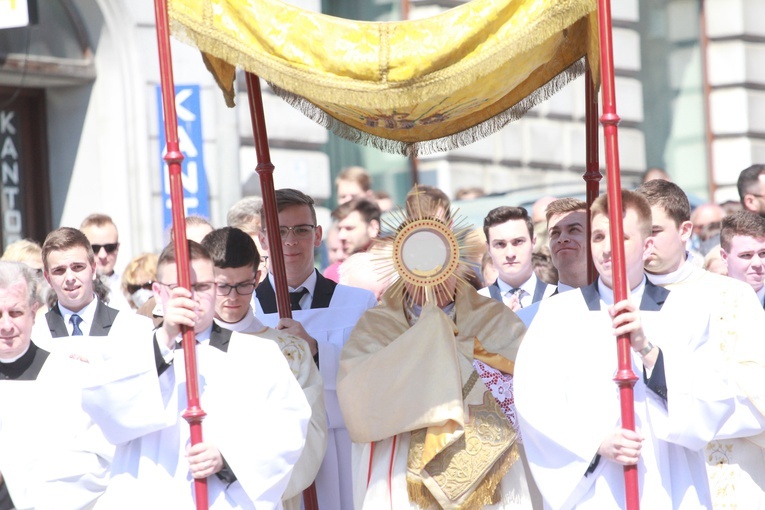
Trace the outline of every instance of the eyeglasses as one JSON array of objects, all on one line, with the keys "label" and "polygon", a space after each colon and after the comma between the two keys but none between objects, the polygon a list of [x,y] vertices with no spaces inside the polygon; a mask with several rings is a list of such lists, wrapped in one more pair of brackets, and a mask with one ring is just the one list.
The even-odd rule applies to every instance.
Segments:
[{"label": "eyeglasses", "polygon": [[106,251],[106,253],[110,254],[116,251],[119,247],[119,243],[110,243],[106,244],[91,244],[92,248],[95,254],[98,254],[102,248]]},{"label": "eyeglasses", "polygon": [[280,226],[279,231],[282,239],[286,239],[291,231],[297,239],[305,239],[311,237],[317,225],[303,224],[300,225],[290,226]]},{"label": "eyeglasses", "polygon": [[129,294],[133,294],[139,290],[142,289],[149,290],[153,289],[152,288],[153,281],[148,281],[148,282],[141,284],[129,284],[127,285],[127,289]]},{"label": "eyeglasses", "polygon": [[[216,286],[216,282],[198,282],[191,285],[192,291],[196,293],[203,293],[208,292]],[[177,284],[168,284],[160,282],[155,282],[161,285],[167,287],[171,291],[180,286]]]},{"label": "eyeglasses", "polygon": [[237,294],[244,296],[252,294],[256,286],[255,281],[251,282],[245,282],[234,285],[225,284],[219,283],[217,285],[217,294],[223,296],[227,296],[231,294],[231,291],[235,289]]}]

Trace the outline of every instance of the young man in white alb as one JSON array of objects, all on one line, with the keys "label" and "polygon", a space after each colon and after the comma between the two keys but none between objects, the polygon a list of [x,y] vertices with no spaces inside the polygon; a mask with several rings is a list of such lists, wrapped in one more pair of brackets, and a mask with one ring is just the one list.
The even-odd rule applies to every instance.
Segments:
[{"label": "young man in white alb", "polygon": [[[522,343],[516,364],[516,400],[524,443],[533,475],[548,505],[553,508],[596,508],[621,507],[625,500],[623,465],[637,465],[641,506],[647,508],[703,508],[712,505],[702,449],[715,434],[752,434],[761,429],[761,417],[755,407],[746,401],[746,390],[733,376],[741,365],[722,359],[708,339],[704,311],[687,307],[687,297],[652,284],[644,275],[643,266],[653,250],[651,209],[644,197],[633,192],[622,191],[624,247],[623,251],[629,298],[614,304],[612,256],[608,200],[603,195],[592,204],[592,254],[599,276],[595,283],[550,299],[540,310]],[[638,378],[634,387],[634,409],[637,431],[621,428],[619,392],[613,380],[617,365],[615,335],[630,335],[630,368]],[[578,417],[571,420],[560,420],[560,416]]]},{"label": "young man in white alb", "polygon": [[[236,338],[235,332],[230,339],[232,352],[226,353],[213,345],[213,321],[216,293],[214,266],[205,248],[189,240],[191,290],[178,286],[176,255],[172,244],[165,248],[159,258],[154,292],[164,309],[163,325],[152,335],[132,337],[119,354],[93,367],[90,383],[83,392],[83,407],[101,428],[108,440],[117,446],[109,485],[96,508],[193,508],[195,503],[194,479],[206,478],[210,509],[282,509],[281,498],[304,445],[311,410],[301,389],[281,352],[274,342],[259,342]],[[183,417],[187,405],[185,358],[180,341],[181,326],[192,327],[196,341],[196,361],[200,407],[207,413],[202,423],[203,441],[190,446],[190,427]]]},{"label": "young man in white alb", "polygon": [[[206,234],[201,244],[207,249],[214,263],[215,280],[217,284],[215,307],[215,315],[210,344],[233,356],[241,355],[236,342],[266,341],[275,343],[288,361],[290,368],[303,389],[312,411],[306,441],[306,445],[292,473],[289,484],[283,496],[285,510],[300,510],[302,491],[309,487],[314,480],[324,457],[326,449],[327,423],[322,380],[306,342],[299,338],[263,325],[256,317],[250,305],[255,286],[260,281],[258,249],[250,236],[237,228],[225,227]],[[246,333],[233,337],[232,332]]]},{"label": "young man in white alb", "polygon": [[264,229],[260,235],[261,245],[273,255],[266,232],[270,230],[279,236],[282,247],[288,288],[292,309],[292,319],[280,318],[277,309],[272,272],[259,284],[253,297],[253,308],[258,319],[268,326],[306,340],[316,361],[324,383],[328,428],[327,452],[316,479],[317,493],[320,507],[342,510],[352,510],[351,442],[339,406],[335,388],[340,352],[360,316],[369,308],[377,304],[375,296],[368,290],[337,284],[321,275],[315,268],[314,251],[321,243],[322,227],[318,225],[312,198],[295,189],[276,189],[276,204],[278,212],[278,225],[269,225],[265,217],[262,222]]},{"label": "young man in white alb", "polygon": [[[701,326],[707,345],[711,346],[719,359],[729,362],[726,369],[731,371],[748,396],[741,403],[749,406],[762,400],[762,387],[765,383],[764,368],[751,361],[758,359],[765,316],[762,306],[746,283],[701,269],[690,260],[686,247],[693,228],[690,218],[690,205],[686,195],[680,187],[671,182],[658,180],[645,183],[636,190],[645,197],[651,206],[654,249],[645,265],[647,278],[654,283],[671,290],[675,298],[701,317],[692,323],[688,320],[681,322],[693,326]],[[759,446],[760,442],[750,440],[747,422],[756,423],[762,419],[760,412],[751,414],[745,407],[732,416],[727,426],[720,430],[701,430],[699,437],[708,441],[704,448],[713,506],[719,508],[765,504],[765,493],[757,481],[765,472],[765,451]],[[746,213],[748,218],[760,219],[755,213]],[[733,229],[728,228],[725,239],[730,239]],[[738,359],[742,359],[747,363],[739,364]]]}]

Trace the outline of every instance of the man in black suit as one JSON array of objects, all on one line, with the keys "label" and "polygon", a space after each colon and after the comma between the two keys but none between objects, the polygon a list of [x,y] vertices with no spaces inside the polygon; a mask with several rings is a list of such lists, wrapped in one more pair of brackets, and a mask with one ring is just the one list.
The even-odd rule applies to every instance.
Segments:
[{"label": "man in black suit", "polygon": [[[42,250],[44,269],[44,276],[57,296],[57,302],[45,315],[45,323],[38,323],[35,328],[35,339],[38,343],[46,339],[70,336],[107,336],[121,319],[126,314],[108,306],[97,297],[94,287],[97,276],[94,252],[86,236],[80,231],[73,228],[63,227],[53,231],[46,237]],[[142,319],[129,313],[125,320]]]},{"label": "man in black suit", "polygon": [[45,277],[56,294],[58,301],[45,316],[51,337],[74,336],[78,335],[107,336],[119,312],[97,299],[94,290],[94,281],[97,276],[94,253],[86,236],[77,229],[62,227],[50,233],[45,240],[42,253]]},{"label": "man in black suit", "polygon": [[556,288],[536,277],[532,262],[532,254],[536,241],[533,224],[526,210],[520,207],[501,206],[490,211],[484,220],[483,230],[487,240],[488,250],[499,276],[495,282],[479,291],[479,294],[501,301],[514,311],[519,310],[550,295]]}]

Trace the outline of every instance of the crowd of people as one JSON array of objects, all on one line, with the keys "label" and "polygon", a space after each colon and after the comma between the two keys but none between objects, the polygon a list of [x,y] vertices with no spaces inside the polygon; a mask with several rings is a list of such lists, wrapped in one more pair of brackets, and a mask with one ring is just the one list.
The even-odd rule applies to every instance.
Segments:
[{"label": "crowd of people", "polygon": [[[627,300],[615,301],[609,199],[603,194],[591,206],[573,197],[542,197],[530,211],[510,204],[487,211],[482,228],[459,237],[465,256],[434,292],[403,284],[383,261],[397,255],[388,249],[397,232],[382,224],[382,214],[395,208],[388,194],[373,191],[369,175],[359,166],[344,170],[335,182],[338,202],[325,236],[311,197],[296,189],[276,190],[277,225],[267,225],[259,197],[247,197],[230,207],[226,226],[218,228],[200,216],[186,218],[191,288],[179,287],[175,245],[133,258],[120,275],[116,270],[120,247],[117,225],[104,213],[88,215],[77,229],[63,226],[51,232],[41,246],[28,239],[6,247],[0,267],[0,510],[52,509],[193,508],[197,480],[205,480],[210,508],[300,509],[303,491],[314,490],[321,510],[432,508],[474,509],[624,508],[624,466],[637,466],[639,499],[643,508],[765,508],[765,343],[765,165],[753,165],[739,174],[739,203],[691,205],[684,191],[665,174],[652,172],[635,191],[621,191]],[[449,197],[436,187],[413,187],[399,209],[406,218],[422,218],[453,228]],[[621,426],[615,337],[629,337],[634,385],[635,430]],[[281,239],[292,318],[280,317],[269,253],[272,239]],[[194,331],[198,382],[188,385],[183,329]],[[479,197],[482,191],[470,188],[460,197]],[[328,262],[322,265],[319,247],[326,247]],[[192,424],[201,422],[204,435],[195,435]]]}]

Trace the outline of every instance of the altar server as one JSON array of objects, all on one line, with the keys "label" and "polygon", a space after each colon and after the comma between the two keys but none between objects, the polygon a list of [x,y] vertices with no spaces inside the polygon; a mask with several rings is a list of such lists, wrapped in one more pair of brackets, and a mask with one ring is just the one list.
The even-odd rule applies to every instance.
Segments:
[{"label": "altar server", "polygon": [[[652,253],[651,208],[641,195],[622,190],[624,237],[624,253],[629,299],[614,304],[611,244],[607,196],[599,197],[592,206],[592,254],[599,276],[595,284],[551,298],[539,311],[519,351],[516,374],[516,399],[524,442],[532,472],[548,508],[616,508],[625,505],[623,465],[637,465],[641,506],[645,508],[709,508],[711,503],[702,449],[710,438],[723,434],[753,434],[761,429],[761,420],[726,360],[721,360],[717,346],[707,342],[708,314],[688,307],[684,299],[646,280],[642,266]],[[617,365],[614,335],[630,334],[632,369],[639,378],[634,386],[635,432],[620,427],[619,391],[613,380]],[[561,324],[573,325],[563,332]]]},{"label": "altar server", "polygon": [[259,234],[263,248],[269,250],[268,230],[275,231],[280,237],[284,256],[285,270],[292,311],[292,319],[280,318],[277,309],[272,272],[258,285],[252,304],[256,315],[264,324],[307,341],[324,382],[324,395],[328,421],[327,452],[316,479],[317,494],[320,508],[343,510],[353,510],[352,493],[351,444],[338,403],[335,384],[340,351],[362,313],[377,303],[374,294],[368,290],[337,284],[321,275],[314,267],[314,249],[321,244],[322,228],[317,222],[313,199],[299,190],[291,189],[276,190],[276,205],[278,212],[278,225],[268,225],[264,214],[262,220],[264,230]]},{"label": "altar server", "polygon": [[[260,281],[260,257],[253,239],[239,228],[225,227],[207,234],[201,244],[208,250],[215,265],[214,271],[217,290],[215,305],[215,321],[211,334],[210,344],[234,356],[247,355],[240,350],[241,343],[260,342],[272,342],[278,346],[303,390],[312,410],[305,447],[299,460],[296,464],[283,497],[285,510],[299,510],[303,491],[313,483],[326,452],[327,423],[322,380],[306,342],[299,338],[263,325],[255,316],[250,303],[256,283]],[[247,335],[232,335],[232,331]]]},{"label": "altar server", "polygon": [[[194,504],[193,479],[207,478],[210,509],[278,509],[293,467],[303,448],[310,410],[302,391],[277,346],[269,342],[237,342],[241,356],[232,356],[211,345],[216,287],[213,266],[208,253],[197,243],[189,241],[192,291],[178,286],[175,250],[171,244],[160,254],[154,291],[164,310],[164,321],[153,337],[133,339],[130,348],[99,366],[83,396],[83,406],[101,426],[106,437],[117,446],[110,484],[96,508],[192,508]],[[188,426],[181,417],[187,405],[184,357],[178,345],[181,325],[193,328],[197,342],[196,348],[201,406],[207,414],[203,422],[204,441],[191,446]]]}]

